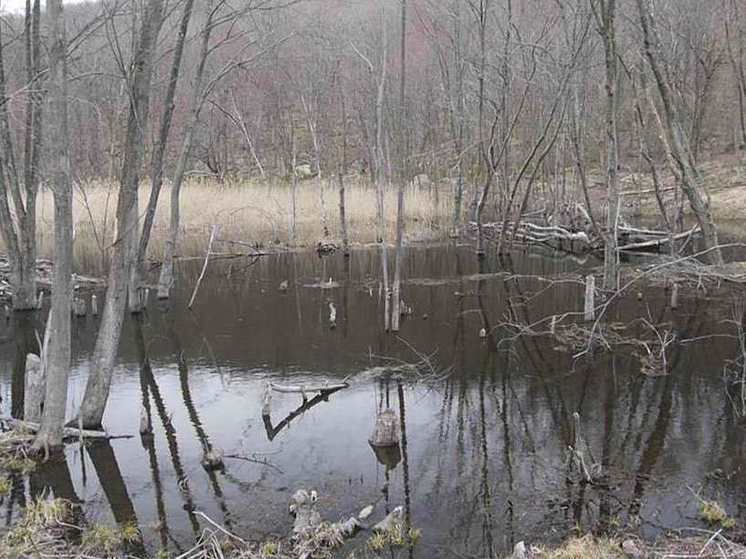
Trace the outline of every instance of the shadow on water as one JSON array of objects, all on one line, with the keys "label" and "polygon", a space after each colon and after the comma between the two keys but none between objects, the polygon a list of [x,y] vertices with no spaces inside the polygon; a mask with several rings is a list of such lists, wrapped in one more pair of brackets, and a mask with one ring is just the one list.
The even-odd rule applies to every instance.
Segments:
[{"label": "shadow on water", "polygon": [[[200,266],[183,264],[175,299],[128,322],[105,424],[112,433],[135,434],[143,413],[148,430],[138,438],[69,447],[63,460],[46,463],[30,476],[13,476],[11,493],[0,500],[5,526],[17,518],[29,498],[54,495],[79,503],[87,519],[140,527],[144,538],[135,551],[186,550],[201,532],[201,512],[248,538],[287,534],[291,528],[286,502],[296,488],[316,488],[320,513],[330,520],[345,518],[368,504],[375,504],[374,522],[398,505],[422,535],[421,543],[396,555],[413,557],[494,556],[511,549],[517,540],[560,539],[578,528],[602,532],[633,525],[647,538],[698,521],[698,502],[687,487],[697,488],[737,515],[746,494],[742,425],[724,394],[723,365],[739,353],[732,329],[721,317],[731,315],[730,301],[718,301],[701,294],[673,313],[662,290],[648,289],[641,300],[630,295],[610,311],[608,324],[628,323],[631,336],[644,336],[644,326],[630,321],[641,316],[674,332],[679,340],[668,353],[669,374],[659,378],[641,375],[641,361],[632,349],[590,353],[578,359],[551,335],[517,335],[517,325],[548,325],[547,317],[582,310],[582,286],[577,281],[595,262],[526,253],[477,261],[469,249],[446,246],[409,249],[403,293],[414,314],[404,317],[399,337],[381,333],[383,300],[379,293],[379,263],[376,251],[357,251],[351,258],[285,254],[267,257],[250,266],[211,264],[192,314],[185,307]],[[41,315],[18,315],[0,327],[0,395],[14,417],[22,411],[25,355],[35,350]],[[71,409],[80,400],[95,339],[96,319],[77,320],[70,392]],[[262,413],[266,383],[334,382],[349,377],[350,387],[299,402],[299,394],[273,394],[271,414]],[[368,440],[377,412],[389,408],[398,413],[402,444],[387,455],[372,451]],[[575,412],[591,463],[604,474],[589,484],[571,468],[566,448],[573,442]],[[384,364],[419,361],[424,354],[443,373],[435,383],[391,374]],[[225,469],[203,468],[204,455],[224,451]],[[330,303],[338,310],[335,329],[328,322]],[[364,535],[351,544],[364,546]]]}]

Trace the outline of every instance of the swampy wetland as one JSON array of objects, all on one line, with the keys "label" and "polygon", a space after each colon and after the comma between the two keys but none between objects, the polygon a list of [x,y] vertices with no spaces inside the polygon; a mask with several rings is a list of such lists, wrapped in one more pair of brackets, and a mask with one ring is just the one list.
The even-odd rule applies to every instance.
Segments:
[{"label": "swampy wetland", "polygon": [[[683,527],[710,529],[701,516],[702,500],[718,502],[737,523],[741,520],[744,486],[742,402],[731,378],[740,354],[733,299],[701,289],[684,294],[678,309],[671,309],[669,292],[656,284],[628,291],[604,320],[625,326],[625,336],[653,342],[642,316],[677,340],[666,348],[666,371],[646,371],[639,345],[622,343],[584,354],[571,335],[551,335],[546,317],[580,312],[561,321],[582,324],[583,277],[600,263],[593,259],[527,251],[478,261],[471,246],[453,245],[410,247],[407,256],[402,296],[410,310],[397,335],[383,332],[379,252],[365,249],[322,257],[310,252],[289,252],[252,259],[215,260],[210,266],[192,311],[185,309],[202,264],[195,260],[180,263],[176,295],[166,303],[150,297],[145,313],[127,318],[105,423],[108,433],[133,437],[66,445],[64,457],[38,464],[34,471],[12,473],[8,493],[0,499],[3,530],[13,526],[30,500],[51,495],[80,504],[86,523],[139,527],[144,553],[187,551],[206,525],[201,513],[234,533],[256,541],[288,534],[294,525],[287,504],[296,489],[316,490],[320,515],[330,521],[344,520],[371,503],[376,521],[399,505],[420,536],[410,552],[415,557],[492,557],[509,554],[518,541],[553,543],[579,532],[634,533],[649,540]],[[17,415],[22,404],[25,354],[36,349],[35,331],[43,329],[45,312],[14,313],[0,325],[0,391],[3,415]],[[89,315],[74,319],[74,359],[68,397],[70,414],[81,401],[99,318]],[[368,442],[379,412],[390,407],[398,416],[402,442],[394,452],[376,453]],[[269,417],[262,413],[268,384],[299,385],[346,382],[350,387],[320,396],[273,392]],[[574,441],[574,413],[579,415],[586,462],[595,475],[589,484],[567,454]],[[211,470],[200,463],[211,448],[224,454],[224,469]],[[152,422],[153,436],[137,434],[143,408]],[[345,552],[366,543],[365,532],[345,544]],[[336,309],[336,327],[330,325],[330,302]]]}]

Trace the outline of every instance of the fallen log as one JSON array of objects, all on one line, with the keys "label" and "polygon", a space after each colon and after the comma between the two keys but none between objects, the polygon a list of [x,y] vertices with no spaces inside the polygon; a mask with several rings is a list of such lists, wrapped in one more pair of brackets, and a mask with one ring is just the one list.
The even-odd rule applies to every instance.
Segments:
[{"label": "fallen log", "polygon": [[[132,435],[111,435],[105,431],[81,429],[70,427],[63,427],[63,437],[66,439],[78,439],[83,438],[112,440],[113,439],[132,438]],[[29,432],[33,434],[39,431],[40,427],[39,423],[21,420],[13,418],[3,417],[0,420],[4,428],[8,428],[25,431]]]},{"label": "fallen log", "polygon": [[672,242],[686,238],[698,233],[700,228],[696,226],[685,232],[680,233],[672,237],[668,236],[646,241],[632,243],[618,247],[618,251],[631,251],[654,248],[659,248]]},{"label": "fallen log", "polygon": [[350,386],[347,382],[331,384],[327,382],[328,383],[322,384],[296,385],[285,385],[273,383],[270,383],[271,390],[282,393],[299,393],[303,394],[308,393],[320,393],[336,391]]}]

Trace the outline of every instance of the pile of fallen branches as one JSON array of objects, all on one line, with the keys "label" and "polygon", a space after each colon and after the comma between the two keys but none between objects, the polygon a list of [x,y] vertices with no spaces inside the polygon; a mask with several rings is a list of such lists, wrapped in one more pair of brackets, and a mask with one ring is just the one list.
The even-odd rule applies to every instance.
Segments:
[{"label": "pile of fallen branches", "polygon": [[[505,223],[497,222],[481,224],[483,238],[495,241],[501,237],[509,241],[527,244],[541,244],[555,249],[577,254],[603,250],[605,240],[589,228],[583,229],[552,224],[542,225],[526,220],[522,220],[516,223],[512,222]],[[617,228],[617,240],[618,250],[622,252],[660,252],[670,249],[670,244],[675,244],[677,252],[682,252],[701,232],[698,226],[677,234],[673,234],[667,231],[638,228],[627,224],[620,224]],[[477,222],[470,222],[469,226],[471,234],[476,234],[478,227]]]},{"label": "pile of fallen branches", "polygon": [[[38,288],[49,291],[52,285],[53,269],[53,261],[45,259],[37,259],[36,280]],[[6,256],[0,256],[0,301],[7,301],[11,299],[12,295],[12,287],[10,283],[11,266]],[[73,284],[82,289],[92,289],[105,286],[105,280],[97,278],[75,274],[73,274]]]},{"label": "pile of fallen branches", "polygon": [[[598,241],[589,236],[586,231],[576,231],[555,225],[543,226],[527,221],[521,221],[516,224],[511,222],[506,225],[504,238],[516,242],[530,244],[543,244],[559,250],[576,253],[583,253],[591,251],[598,247]],[[481,226],[483,238],[494,241],[502,237],[503,223],[497,223],[486,223]],[[469,222],[470,233],[476,234],[478,226],[475,222]]]},{"label": "pile of fallen branches", "polygon": [[668,353],[672,345],[678,341],[670,323],[654,324],[649,319],[639,318],[628,323],[614,322],[602,322],[593,326],[575,322],[564,322],[575,313],[569,313],[565,315],[547,317],[533,324],[526,324],[511,322],[503,322],[498,325],[513,334],[503,337],[500,343],[507,344],[522,336],[539,337],[549,337],[555,342],[554,350],[574,354],[586,353],[589,347],[595,351],[606,351],[611,352],[624,349],[636,356],[640,363],[640,372],[648,376],[660,376],[668,373]]},{"label": "pile of fallen branches", "polygon": [[683,286],[687,286],[701,290],[706,289],[716,289],[726,285],[746,285],[746,264],[739,262],[733,262],[718,266],[706,264],[694,258],[677,258],[663,255],[657,262],[626,270],[631,280],[644,278],[651,284],[667,287],[675,283]]}]

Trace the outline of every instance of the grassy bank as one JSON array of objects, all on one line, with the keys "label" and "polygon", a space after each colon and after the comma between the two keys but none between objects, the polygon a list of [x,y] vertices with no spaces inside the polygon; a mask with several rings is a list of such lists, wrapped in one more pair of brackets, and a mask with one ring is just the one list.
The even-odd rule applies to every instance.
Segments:
[{"label": "grassy bank", "polygon": [[[251,182],[223,184],[208,180],[192,180],[183,187],[181,201],[182,243],[180,249],[183,256],[198,256],[204,253],[212,226],[219,223],[221,239],[264,245],[291,244],[290,232],[292,200],[291,188],[286,184]],[[117,191],[115,186],[107,183],[80,184],[74,195],[75,249],[77,261],[99,255],[113,240]],[[299,183],[296,204],[296,246],[312,246],[324,238],[324,228],[328,228],[330,240],[340,240],[339,199],[337,185],[315,179]],[[440,239],[447,236],[452,220],[452,197],[449,187],[441,184],[439,191],[425,187],[417,190],[408,188],[405,199],[407,236],[410,240]],[[350,241],[355,244],[366,244],[376,241],[376,191],[361,180],[349,180],[346,185],[346,203]],[[38,212],[40,257],[52,257],[53,201],[51,192],[45,190],[40,195]],[[161,196],[150,248],[151,257],[160,258],[168,230],[170,203],[170,192],[167,184]],[[396,215],[396,192],[392,188],[385,196],[385,211],[388,240],[394,238]],[[141,213],[149,194],[149,186],[143,185],[140,195]],[[218,250],[230,250],[229,245],[222,245]]]},{"label": "grassy bank", "polygon": [[655,544],[648,544],[636,538],[619,539],[600,537],[589,535],[571,538],[558,547],[530,546],[516,552],[504,559],[675,559],[695,558],[706,559],[742,559],[746,557],[746,548],[729,540],[718,531],[694,537],[684,537],[674,534],[661,538]]}]

